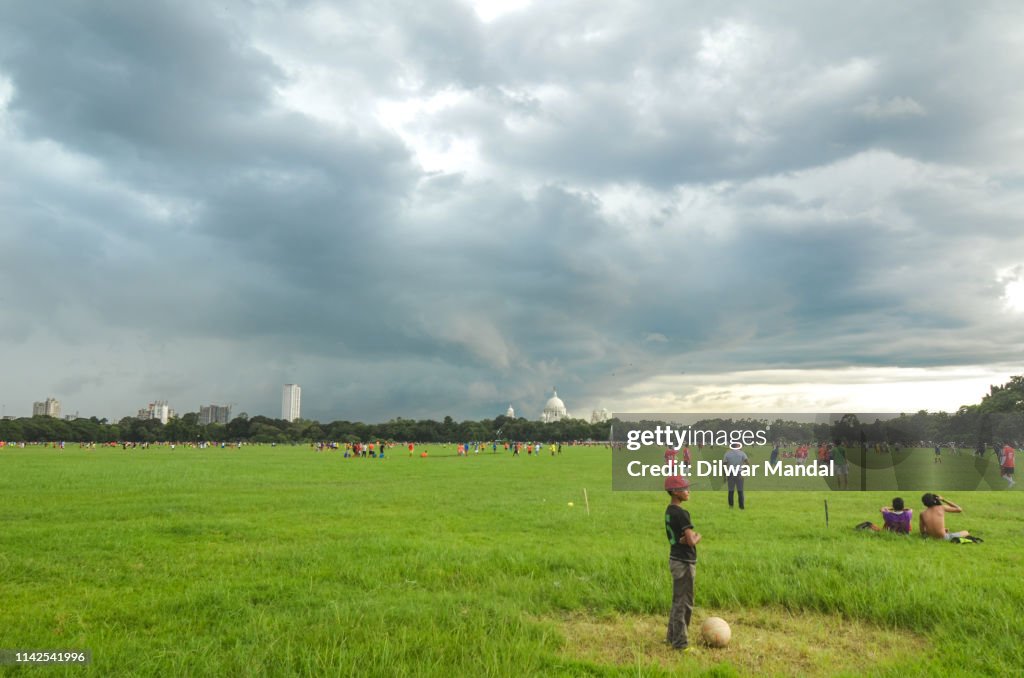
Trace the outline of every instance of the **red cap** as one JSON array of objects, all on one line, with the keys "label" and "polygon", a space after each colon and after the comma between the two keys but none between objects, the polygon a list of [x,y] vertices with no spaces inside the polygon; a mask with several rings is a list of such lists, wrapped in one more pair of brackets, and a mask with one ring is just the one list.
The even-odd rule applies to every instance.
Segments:
[{"label": "red cap", "polygon": [[664,485],[666,490],[671,492],[685,490],[689,489],[690,485],[689,481],[685,478],[681,476],[671,476],[666,477]]}]

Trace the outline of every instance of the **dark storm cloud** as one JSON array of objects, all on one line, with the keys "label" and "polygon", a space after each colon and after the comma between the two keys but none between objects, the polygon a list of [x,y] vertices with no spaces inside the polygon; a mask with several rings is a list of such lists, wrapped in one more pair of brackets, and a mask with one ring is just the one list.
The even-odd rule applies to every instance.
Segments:
[{"label": "dark storm cloud", "polygon": [[[544,21],[527,14],[497,26],[488,61],[504,82],[503,95],[488,103],[489,118],[476,111],[484,135],[486,152],[500,162],[563,179],[570,176],[587,181],[635,180],[654,185],[741,178],[827,163],[868,147],[881,146],[930,159],[968,158],[981,150],[994,101],[1010,102],[1014,90],[991,75],[992,62],[1020,45],[1010,28],[999,30],[999,21],[1020,21],[1020,14],[1004,3],[986,13],[960,6],[941,16],[916,3],[839,9],[834,3],[789,4],[786,9],[742,3],[671,3],[610,6],[581,13],[580,6],[562,3],[563,11],[546,11]],[[532,111],[521,111],[518,128],[504,127],[509,97],[533,101]],[[452,114],[459,124],[473,120]]]},{"label": "dark storm cloud", "polygon": [[56,2],[34,7],[22,2],[6,6],[3,32],[9,46],[4,50],[4,66],[17,85],[12,111],[27,134],[56,140],[105,157],[127,160],[131,156],[162,163],[216,161],[223,148],[220,134],[269,106],[273,87],[283,76],[271,60],[244,45],[244,37],[203,11],[206,3],[94,3]]},{"label": "dark storm cloud", "polygon": [[[1021,66],[1011,27],[1021,11],[1001,3],[936,10],[926,3],[860,7],[806,2],[778,8],[742,3],[545,3],[484,23],[463,3],[79,3],[6,4],[0,11],[0,239],[4,257],[0,348],[14,359],[4,399],[78,398],[77,410],[116,418],[163,397],[183,412],[215,400],[276,416],[282,382],[302,383],[306,416],[376,420],[396,416],[494,416],[512,401],[522,415],[536,416],[553,385],[573,408],[612,403],[624,389],[669,375],[796,367],[929,366],[1005,363],[1024,337],[1002,304],[1004,272],[1021,265],[1019,139],[1006,132],[1021,111],[1012,76]],[[463,141],[471,151],[432,170],[430,153],[456,149]]]}]

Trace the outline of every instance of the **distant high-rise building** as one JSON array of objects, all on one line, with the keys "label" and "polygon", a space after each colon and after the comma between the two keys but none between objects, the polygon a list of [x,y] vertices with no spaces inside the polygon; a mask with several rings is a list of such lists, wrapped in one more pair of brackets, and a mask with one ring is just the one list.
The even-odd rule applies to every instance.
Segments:
[{"label": "distant high-rise building", "polygon": [[175,411],[169,407],[167,401],[158,401],[149,404],[147,408],[138,410],[137,419],[147,420],[154,419],[160,420],[162,424],[167,424],[168,420],[176,415]]},{"label": "distant high-rise building", "polygon": [[230,419],[230,405],[209,405],[205,406],[201,406],[199,414],[199,424],[206,425],[213,423],[227,424]]},{"label": "distant high-rise building", "polygon": [[282,392],[282,410],[281,419],[292,422],[300,418],[301,406],[301,387],[296,384],[284,384]]},{"label": "distant high-rise building", "polygon": [[44,402],[33,402],[33,416],[49,416],[59,418],[61,411],[61,406],[60,401],[53,398],[47,398]]}]

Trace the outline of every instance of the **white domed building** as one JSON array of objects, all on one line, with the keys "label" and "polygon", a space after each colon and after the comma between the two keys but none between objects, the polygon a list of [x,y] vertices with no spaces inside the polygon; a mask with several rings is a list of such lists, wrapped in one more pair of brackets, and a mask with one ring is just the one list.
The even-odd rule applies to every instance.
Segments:
[{"label": "white domed building", "polygon": [[547,423],[557,421],[568,418],[569,414],[566,409],[564,402],[557,396],[557,391],[553,389],[553,396],[547,402],[543,410],[541,417],[541,421]]},{"label": "white domed building", "polygon": [[505,414],[506,417],[515,419],[515,412],[511,404],[510,404]]}]

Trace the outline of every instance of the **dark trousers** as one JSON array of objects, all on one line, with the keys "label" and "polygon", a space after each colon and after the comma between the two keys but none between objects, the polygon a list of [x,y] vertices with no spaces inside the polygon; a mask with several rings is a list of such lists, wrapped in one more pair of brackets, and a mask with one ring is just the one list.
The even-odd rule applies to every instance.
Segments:
[{"label": "dark trousers", "polygon": [[727,475],[728,489],[728,505],[733,508],[734,502],[734,489],[738,494],[739,508],[744,510],[744,492],[743,488],[744,484],[744,477],[740,475]]},{"label": "dark trousers", "polygon": [[673,600],[668,623],[666,642],[674,648],[680,649],[685,648],[688,644],[687,628],[692,616],[694,596],[695,563],[686,563],[670,558],[669,563],[673,581]]}]

